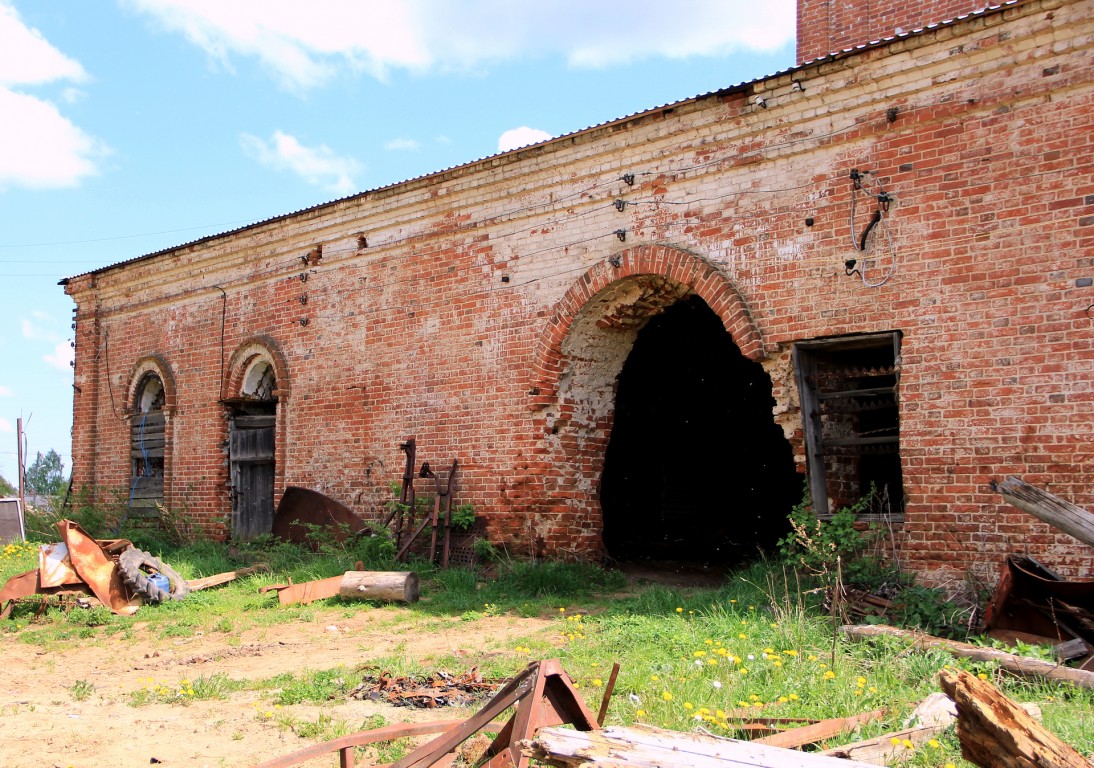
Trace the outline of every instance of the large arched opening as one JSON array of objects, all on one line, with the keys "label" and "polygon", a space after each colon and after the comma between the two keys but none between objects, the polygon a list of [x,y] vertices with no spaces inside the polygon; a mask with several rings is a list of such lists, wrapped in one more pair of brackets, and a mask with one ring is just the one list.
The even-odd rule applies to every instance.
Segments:
[{"label": "large arched opening", "polygon": [[664,246],[642,246],[625,251],[590,269],[559,302],[541,338],[529,384],[532,409],[540,414],[543,442],[535,461],[519,466],[515,485],[532,534],[544,541],[544,551],[606,553],[613,561],[662,560],[717,565],[735,565],[770,547],[788,528],[787,514],[801,496],[802,480],[795,468],[792,449],[773,415],[772,381],[759,362],[765,358],[764,343],[741,296],[723,272],[698,256]]},{"label": "large arched opening", "polygon": [[787,530],[787,512],[801,496],[801,480],[795,470],[791,449],[779,427],[772,420],[772,382],[759,364],[744,357],[719,318],[701,298],[691,294],[649,320],[639,332],[618,378],[613,425],[605,456],[601,492],[605,549],[613,559],[683,561],[722,565],[742,562],[771,547]]}]

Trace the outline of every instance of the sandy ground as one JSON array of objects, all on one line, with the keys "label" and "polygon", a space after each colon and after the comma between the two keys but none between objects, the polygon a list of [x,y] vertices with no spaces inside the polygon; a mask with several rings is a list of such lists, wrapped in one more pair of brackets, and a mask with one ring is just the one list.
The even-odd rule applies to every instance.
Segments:
[{"label": "sandy ground", "polygon": [[[234,679],[259,681],[281,673],[356,666],[393,652],[414,660],[452,654],[471,656],[493,652],[509,654],[518,640],[551,631],[549,620],[489,616],[472,622],[420,621],[413,632],[409,623],[396,622],[398,608],[354,611],[317,608],[314,621],[280,625],[232,634],[214,633],[183,638],[154,638],[140,625],[133,640],[94,639],[79,647],[53,652],[19,642],[16,636],[7,636],[0,647],[0,765],[9,768],[167,766],[250,766],[310,745],[276,721],[286,715],[314,721],[321,712],[355,724],[379,712],[389,723],[465,717],[472,712],[447,709],[421,710],[353,700],[325,706],[297,705],[278,709],[272,719],[263,714],[274,709],[268,692],[238,691],[225,700],[196,701],[188,705],[168,704],[130,706],[132,692],[146,686],[149,678],[174,687],[182,680],[222,673]],[[70,689],[77,679],[94,685],[93,694],[77,702]],[[334,758],[309,762],[308,766],[338,765]]]}]

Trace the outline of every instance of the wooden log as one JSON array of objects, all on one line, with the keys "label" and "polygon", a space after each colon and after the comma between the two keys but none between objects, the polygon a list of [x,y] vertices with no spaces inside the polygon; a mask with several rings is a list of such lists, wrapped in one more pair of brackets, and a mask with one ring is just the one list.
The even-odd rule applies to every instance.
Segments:
[{"label": "wooden log", "polygon": [[885,636],[894,637],[908,642],[911,646],[919,649],[936,648],[947,651],[955,656],[969,658],[980,661],[994,661],[1009,672],[1028,677],[1040,677],[1073,684],[1085,688],[1094,689],[1094,673],[1067,667],[1054,663],[1017,655],[994,649],[949,640],[909,630],[905,630],[885,625],[857,625],[841,627],[841,632],[851,639],[858,640],[872,637]]},{"label": "wooden log", "polygon": [[419,578],[415,572],[389,572],[347,571],[342,578],[338,595],[347,599],[395,601],[410,603],[416,602],[419,598]]},{"label": "wooden log", "polygon": [[189,581],[188,584],[191,591],[196,591],[222,585],[243,577],[249,575],[260,572],[269,571],[269,565],[261,563],[256,565],[233,571],[213,575]]},{"label": "wooden log", "polygon": [[768,768],[847,768],[847,763],[839,759],[745,741],[727,739],[696,733],[684,733],[645,726],[613,727],[589,731],[577,731],[553,727],[540,729],[535,738],[521,742],[522,754],[552,765],[567,768],[575,766],[646,768],[661,768],[665,766],[687,766],[691,768],[739,768],[761,766]]},{"label": "wooden log", "polygon": [[943,670],[939,675],[942,688],[955,702],[957,709],[957,734],[964,758],[983,768],[1091,768],[1089,764],[1081,754],[1058,738],[990,684],[963,670]]},{"label": "wooden log", "polygon": [[1015,476],[1009,476],[1001,483],[991,482],[992,489],[1001,494],[1007,503],[1032,515],[1090,546],[1094,546],[1094,514],[1025,482]]},{"label": "wooden log", "polygon": [[786,748],[795,748],[832,738],[846,731],[852,730],[863,724],[879,719],[884,715],[884,710],[875,710],[858,715],[841,718],[828,719],[815,723],[798,727],[753,740],[753,743],[757,743]]}]

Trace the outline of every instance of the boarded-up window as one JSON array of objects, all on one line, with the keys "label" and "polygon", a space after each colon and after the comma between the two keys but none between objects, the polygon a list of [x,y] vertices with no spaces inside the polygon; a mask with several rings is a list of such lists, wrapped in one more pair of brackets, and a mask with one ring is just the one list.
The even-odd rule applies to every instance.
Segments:
[{"label": "boarded-up window", "polygon": [[813,340],[795,344],[795,364],[802,409],[808,464],[809,488],[815,511],[821,515],[829,513],[829,499],[834,508],[850,506],[875,488],[885,503],[883,511],[901,514],[904,500],[899,449],[899,415],[898,392],[900,365],[900,332]]},{"label": "boarded-up window", "polygon": [[164,389],[160,377],[150,372],[144,376],[137,387],[133,410],[130,445],[132,476],[129,498],[130,514],[135,517],[154,517],[158,515],[157,504],[163,501],[163,480],[165,445]]}]

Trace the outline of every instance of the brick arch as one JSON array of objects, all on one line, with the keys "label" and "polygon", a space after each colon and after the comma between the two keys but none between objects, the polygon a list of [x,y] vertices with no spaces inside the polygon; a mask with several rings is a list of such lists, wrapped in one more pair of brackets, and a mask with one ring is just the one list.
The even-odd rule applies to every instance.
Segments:
[{"label": "brick arch", "polygon": [[556,304],[554,312],[538,339],[534,354],[529,391],[533,411],[544,408],[556,399],[563,366],[563,343],[578,317],[593,298],[610,286],[626,279],[647,275],[659,277],[683,287],[701,298],[721,319],[724,326],[745,357],[758,362],[766,356],[761,335],[741,295],[729,279],[718,267],[696,255],[674,247],[658,245],[642,245],[626,249],[589,269]]},{"label": "brick arch", "polygon": [[274,393],[278,400],[285,400],[290,393],[288,366],[278,344],[272,338],[265,336],[257,336],[244,341],[232,354],[227,367],[224,393],[226,397],[236,397],[242,386],[244,376],[254,360],[259,358],[269,363],[274,369],[277,388]]},{"label": "brick arch", "polygon": [[158,354],[151,354],[138,359],[131,372],[126,392],[125,407],[126,412],[134,412],[134,402],[138,388],[147,374],[155,374],[161,381],[164,391],[164,412],[173,413],[177,404],[177,387],[171,367],[165,358]]}]

